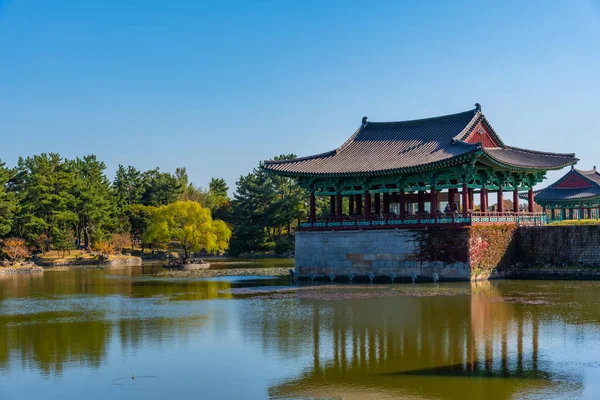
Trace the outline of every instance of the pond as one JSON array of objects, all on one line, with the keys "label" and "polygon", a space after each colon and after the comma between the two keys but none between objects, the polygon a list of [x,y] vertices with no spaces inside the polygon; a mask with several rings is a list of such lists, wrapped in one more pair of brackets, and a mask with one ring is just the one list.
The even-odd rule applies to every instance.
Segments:
[{"label": "pond", "polygon": [[[12,276],[0,278],[0,399],[139,399],[194,398],[234,399],[294,398],[519,399],[599,398],[600,388],[600,282],[500,281],[475,284],[463,283],[373,285],[304,283],[291,287],[288,278],[252,277],[231,277],[184,279],[157,277],[160,267],[148,265],[136,268],[97,270],[50,271],[41,276]],[[267,260],[263,266],[292,266],[292,260]]]}]

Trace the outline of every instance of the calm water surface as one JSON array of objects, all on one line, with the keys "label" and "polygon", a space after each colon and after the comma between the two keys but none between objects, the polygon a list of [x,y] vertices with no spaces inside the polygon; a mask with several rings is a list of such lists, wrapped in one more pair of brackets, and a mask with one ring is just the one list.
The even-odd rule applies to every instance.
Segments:
[{"label": "calm water surface", "polygon": [[[245,399],[283,398],[538,399],[600,398],[600,282],[511,281],[479,284],[309,285],[290,287],[287,279],[261,278],[169,279],[157,277],[158,267],[85,271],[46,272],[43,277],[25,276],[0,278],[0,399],[60,399],[81,397],[90,400],[190,398]],[[291,263],[271,260],[268,265]]]}]

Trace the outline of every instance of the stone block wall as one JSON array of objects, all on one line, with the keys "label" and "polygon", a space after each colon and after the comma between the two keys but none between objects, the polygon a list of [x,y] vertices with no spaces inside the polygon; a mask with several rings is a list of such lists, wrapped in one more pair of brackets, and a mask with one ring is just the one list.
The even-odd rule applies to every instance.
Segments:
[{"label": "stone block wall", "polygon": [[470,280],[470,263],[453,260],[434,260],[423,257],[421,247],[423,235],[427,235],[427,230],[410,230],[385,230],[296,232],[296,241],[295,263],[296,273],[303,277],[314,275],[321,276],[328,276],[332,273],[345,279],[350,272],[357,278],[365,278],[370,271],[377,277],[389,278],[392,274],[400,278],[410,278],[412,273],[416,274],[420,279],[431,280],[435,271],[442,280]]},{"label": "stone block wall", "polygon": [[518,260],[528,265],[549,266],[577,266],[600,267],[600,225],[573,225],[569,226],[519,227],[517,233]]}]

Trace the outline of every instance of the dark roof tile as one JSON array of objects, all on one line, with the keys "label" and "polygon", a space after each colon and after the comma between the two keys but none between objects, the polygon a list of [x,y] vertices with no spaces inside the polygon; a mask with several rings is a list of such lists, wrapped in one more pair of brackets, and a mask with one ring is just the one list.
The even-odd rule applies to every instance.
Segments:
[{"label": "dark roof tile", "polygon": [[425,169],[441,161],[458,163],[463,162],[464,157],[476,152],[485,151],[491,161],[518,168],[557,169],[577,162],[573,154],[553,154],[519,149],[511,147],[490,149],[483,149],[480,144],[470,144],[463,141],[481,120],[491,128],[479,108],[465,112],[425,119],[397,122],[369,122],[361,127],[340,147],[333,151],[313,156],[284,161],[264,161],[264,168],[279,173],[291,175],[303,175],[330,176],[356,174],[379,174],[412,172],[416,169]]}]

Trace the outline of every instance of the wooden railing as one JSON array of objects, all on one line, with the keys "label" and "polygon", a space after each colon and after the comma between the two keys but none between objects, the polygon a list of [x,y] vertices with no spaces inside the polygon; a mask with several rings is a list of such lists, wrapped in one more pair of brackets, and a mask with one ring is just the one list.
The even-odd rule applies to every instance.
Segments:
[{"label": "wooden railing", "polygon": [[527,225],[546,225],[547,217],[544,213],[512,212],[469,212],[467,213],[439,213],[434,216],[427,213],[423,214],[406,215],[402,218],[394,214],[380,216],[376,215],[367,217],[361,215],[341,216],[325,216],[307,220],[299,224],[299,230],[341,230],[409,228],[435,226],[468,226],[478,224],[515,224],[520,226]]}]

